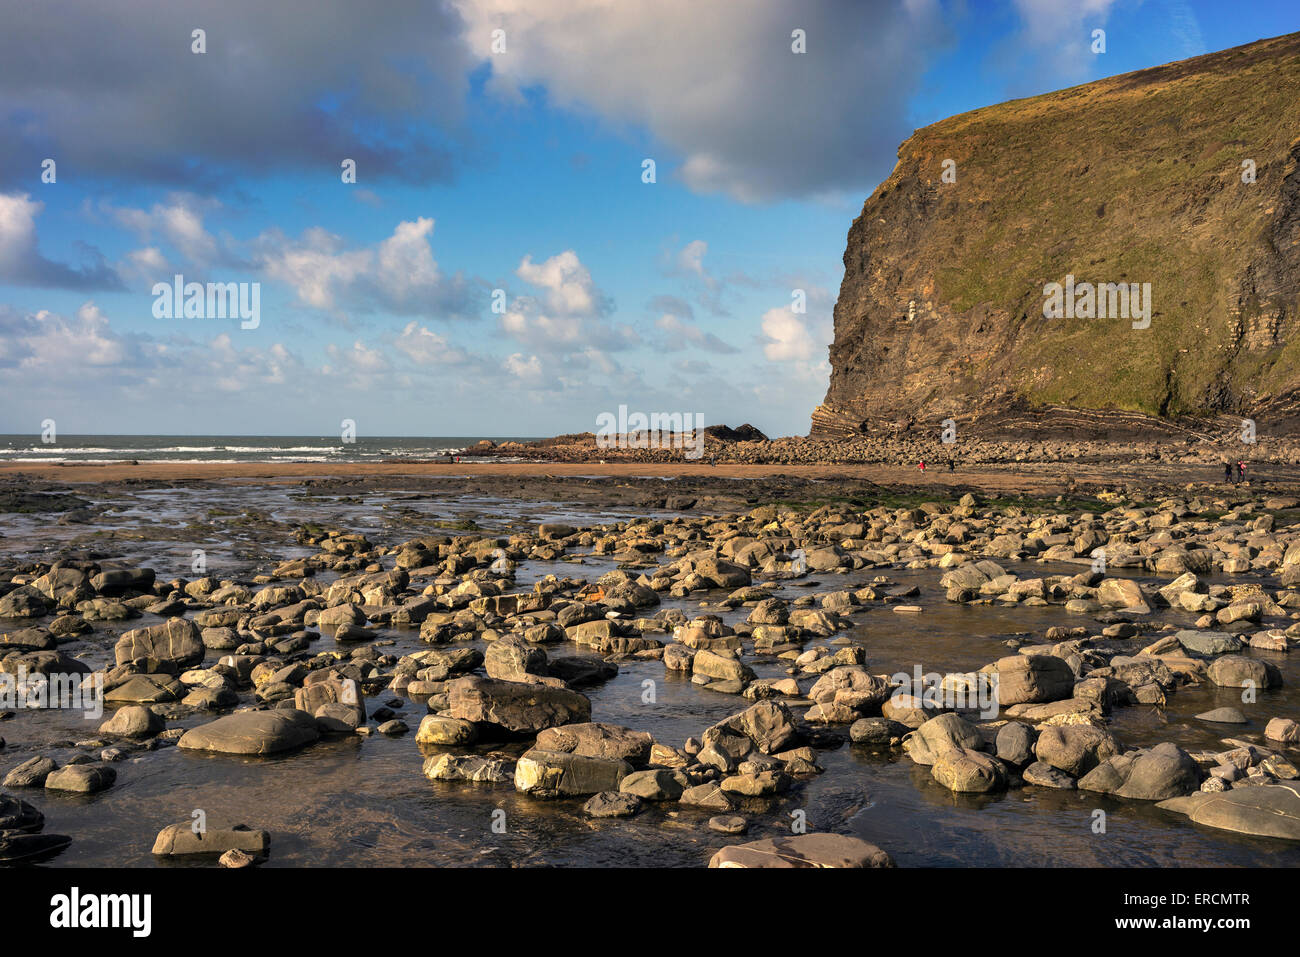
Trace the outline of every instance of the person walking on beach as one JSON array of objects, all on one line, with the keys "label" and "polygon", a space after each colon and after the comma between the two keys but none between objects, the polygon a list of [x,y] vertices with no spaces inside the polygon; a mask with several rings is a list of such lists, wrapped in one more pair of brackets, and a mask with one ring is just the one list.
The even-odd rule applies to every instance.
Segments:
[{"label": "person walking on beach", "polygon": [[1233,482],[1233,467],[1231,462],[1224,462],[1224,470],[1225,482]]},{"label": "person walking on beach", "polygon": [[1239,461],[1237,465],[1239,481],[1244,482],[1246,481],[1246,476],[1247,468],[1244,461]]},{"label": "person walking on beach", "polygon": [[953,458],[950,455],[947,459],[947,470],[951,473],[954,471],[955,467]]},{"label": "person walking on beach", "polygon": [[920,471],[924,472],[926,467],[924,460],[923,459],[919,461],[918,467]]}]

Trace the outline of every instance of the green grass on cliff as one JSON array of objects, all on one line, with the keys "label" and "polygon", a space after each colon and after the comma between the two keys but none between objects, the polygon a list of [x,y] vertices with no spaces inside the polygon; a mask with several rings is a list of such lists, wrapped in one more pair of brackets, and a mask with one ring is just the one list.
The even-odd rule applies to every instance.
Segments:
[{"label": "green grass on cliff", "polygon": [[[974,381],[1000,374],[1033,403],[1121,409],[1166,415],[1205,411],[1217,392],[1269,394],[1300,386],[1300,341],[1247,344],[1242,335],[1281,310],[1294,321],[1300,302],[1251,296],[1247,280],[1272,253],[1268,230],[1281,211],[1282,179],[1296,168],[1290,154],[1300,147],[1300,37],[1287,37],[1204,58],[975,111],[923,129],[905,144],[893,180],[937,168],[936,157],[955,158],[959,172],[958,188],[940,194],[933,248],[947,250],[933,269],[937,298],[945,311],[963,315],[983,305],[1006,315],[1015,345],[973,372]],[[1135,330],[1123,319],[1044,319],[1042,285],[1064,279],[1067,272],[1083,282],[1151,282],[1154,311],[1150,329]],[[1256,183],[1241,182],[1243,159],[1256,161]]]}]

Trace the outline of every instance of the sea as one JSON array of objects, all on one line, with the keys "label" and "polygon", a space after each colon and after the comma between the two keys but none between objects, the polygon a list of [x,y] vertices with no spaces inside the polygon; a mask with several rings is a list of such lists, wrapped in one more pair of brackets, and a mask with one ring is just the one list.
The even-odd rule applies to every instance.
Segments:
[{"label": "sea", "polygon": [[55,441],[45,442],[39,434],[0,434],[0,463],[151,462],[200,463],[367,463],[444,460],[449,456],[460,456],[462,461],[476,461],[481,459],[464,453],[484,438],[498,443],[508,441],[531,441],[534,437],[468,436],[400,437],[359,437],[346,443],[337,436],[126,435],[57,435]]}]

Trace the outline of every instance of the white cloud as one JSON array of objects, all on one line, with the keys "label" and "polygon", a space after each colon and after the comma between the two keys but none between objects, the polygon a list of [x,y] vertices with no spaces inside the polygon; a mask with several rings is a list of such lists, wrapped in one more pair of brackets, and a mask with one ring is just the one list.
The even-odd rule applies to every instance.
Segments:
[{"label": "white cloud", "polygon": [[590,274],[573,250],[567,250],[538,264],[533,263],[531,255],[526,255],[517,269],[517,275],[529,283],[545,290],[545,307],[552,314],[562,316],[588,316],[604,312],[603,298],[595,288]]},{"label": "white cloud", "polygon": [[543,372],[541,360],[535,355],[525,357],[522,353],[513,353],[503,361],[503,368],[514,377],[529,382],[535,382],[541,379]]},{"label": "white cloud", "polygon": [[466,361],[468,357],[465,351],[451,345],[445,337],[413,321],[408,323],[394,343],[395,347],[413,361],[422,365],[457,363]]},{"label": "white cloud", "polygon": [[383,310],[394,314],[459,318],[475,311],[469,283],[460,276],[443,277],[430,244],[436,223],[431,217],[399,222],[392,235],[372,247],[347,248],[343,238],[320,227],[309,228],[295,241],[275,231],[265,233],[252,242],[254,262],[269,278],[290,284],[300,304],[330,312]]},{"label": "white cloud", "polygon": [[[922,0],[870,3],[848,0],[702,4],[695,0],[561,0],[457,0],[471,49],[493,68],[492,88],[511,97],[529,85],[543,84],[552,102],[591,111],[618,125],[643,124],[682,162],[681,175],[694,191],[723,192],[746,201],[868,187],[893,165],[895,145],[910,132],[906,107],[926,68],[929,54],[948,34],[936,1]],[[492,29],[505,28],[509,52],[491,55]],[[807,53],[793,53],[791,33],[796,28],[806,31]],[[658,157],[662,174],[671,155]]]},{"label": "white cloud", "polygon": [[764,347],[764,355],[768,360],[785,362],[807,360],[812,357],[816,344],[806,325],[788,306],[768,310],[761,319],[762,335],[768,340]]}]

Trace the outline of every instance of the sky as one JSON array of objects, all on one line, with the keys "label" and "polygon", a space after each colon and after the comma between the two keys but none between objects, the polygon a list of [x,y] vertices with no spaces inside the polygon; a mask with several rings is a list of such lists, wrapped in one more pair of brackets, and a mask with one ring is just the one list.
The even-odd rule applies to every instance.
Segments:
[{"label": "sky", "polygon": [[[701,414],[707,424],[753,424],[771,436],[804,434],[829,382],[828,350],[848,228],[912,131],[951,115],[1300,29],[1300,8],[1291,0],[1245,4],[1170,0],[742,0],[427,0],[366,5],[350,0],[118,0],[0,0],[0,433],[37,434],[50,418],[62,434],[333,435],[350,418],[360,436],[535,436],[594,430],[602,412]],[[182,284],[240,284],[247,315],[167,308],[178,275]]]}]

